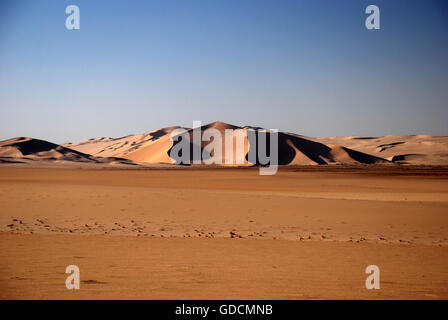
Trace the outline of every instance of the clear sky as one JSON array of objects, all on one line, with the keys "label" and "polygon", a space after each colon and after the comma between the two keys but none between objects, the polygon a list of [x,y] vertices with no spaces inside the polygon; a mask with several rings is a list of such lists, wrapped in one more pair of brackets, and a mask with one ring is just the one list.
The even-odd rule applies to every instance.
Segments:
[{"label": "clear sky", "polygon": [[[254,125],[311,136],[355,135],[420,134],[448,135],[448,1],[414,0],[341,0],[273,1],[255,0],[110,1],[90,0],[0,0],[0,140],[24,135],[60,143],[102,136],[121,136],[173,125],[191,126],[194,119],[206,123],[218,120],[238,125]],[[365,27],[365,7],[370,4],[378,5],[381,13],[381,30],[368,31]],[[65,27],[65,7],[74,3],[80,7],[81,29],[69,31]]]}]

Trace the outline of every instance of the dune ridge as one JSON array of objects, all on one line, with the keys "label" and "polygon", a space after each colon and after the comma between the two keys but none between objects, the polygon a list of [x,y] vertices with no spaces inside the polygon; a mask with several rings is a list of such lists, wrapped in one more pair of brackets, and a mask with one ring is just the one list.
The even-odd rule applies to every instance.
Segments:
[{"label": "dune ridge", "polygon": [[[92,138],[84,141],[59,145],[42,140],[23,137],[0,141],[0,163],[27,163],[40,161],[58,163],[82,163],[116,165],[176,165],[175,160],[170,157],[170,152],[179,141],[172,141],[171,134],[174,130],[181,129],[190,136],[190,163],[193,159],[193,150],[197,142],[192,138],[198,130],[204,131],[212,128],[222,135],[221,166],[245,166],[260,165],[258,158],[250,163],[248,155],[252,148],[258,150],[258,137],[261,131],[270,131],[256,126],[239,126],[217,121],[195,128],[185,128],[178,125],[154,130],[148,133],[135,134],[116,138],[106,137]],[[382,164],[439,165],[448,165],[448,137],[423,135],[370,137],[345,136],[339,137],[313,138],[286,132],[278,132],[279,165],[337,165]],[[199,147],[203,156],[203,165],[218,151],[212,148],[213,138],[208,141],[200,141]],[[256,138],[254,147],[250,144],[249,134],[254,134]],[[232,152],[226,153],[228,147],[232,147]]]}]

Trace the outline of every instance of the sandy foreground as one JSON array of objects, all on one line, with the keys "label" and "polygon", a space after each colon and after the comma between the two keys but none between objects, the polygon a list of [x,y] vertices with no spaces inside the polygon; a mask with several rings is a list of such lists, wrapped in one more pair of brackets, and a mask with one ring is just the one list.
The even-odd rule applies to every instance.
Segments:
[{"label": "sandy foreground", "polygon": [[[159,169],[147,170],[26,168],[2,166],[0,173],[0,299],[101,299],[108,298],[131,299],[304,299],[351,298],[448,299],[448,171],[445,167],[436,169],[381,167],[346,168],[282,168],[275,176],[259,176],[256,168],[234,169]],[[81,271],[81,289],[68,291],[65,286],[65,267],[72,264],[78,265]],[[381,270],[381,290],[365,289],[365,267],[374,264]]]}]

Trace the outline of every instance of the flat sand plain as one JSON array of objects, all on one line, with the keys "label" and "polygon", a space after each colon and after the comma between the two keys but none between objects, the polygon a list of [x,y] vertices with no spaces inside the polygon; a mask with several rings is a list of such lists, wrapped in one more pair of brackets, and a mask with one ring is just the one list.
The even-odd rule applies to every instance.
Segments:
[{"label": "flat sand plain", "polygon": [[[120,170],[116,169],[34,168],[1,166],[0,174],[0,298],[5,299],[272,299],[394,299],[448,299],[448,169],[441,167],[401,167],[397,166],[361,167],[284,167],[275,176],[259,176],[257,168],[233,168],[211,169],[201,168]],[[68,291],[65,286],[65,267],[72,264],[79,265],[81,272],[81,289]],[[373,264],[380,268],[381,290],[365,289],[365,267]]]}]

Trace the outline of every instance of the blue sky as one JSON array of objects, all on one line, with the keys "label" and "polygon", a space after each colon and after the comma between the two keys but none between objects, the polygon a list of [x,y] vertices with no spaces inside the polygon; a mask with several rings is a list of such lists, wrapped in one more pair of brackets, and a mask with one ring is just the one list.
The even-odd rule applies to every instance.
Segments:
[{"label": "blue sky", "polygon": [[[206,123],[218,120],[238,125],[254,125],[311,136],[413,134],[448,135],[448,5],[446,1],[414,0],[365,1],[357,0],[319,1],[205,0],[163,1],[1,0],[0,8],[0,139],[22,136],[30,136],[60,143],[100,136],[121,136],[173,125],[191,126],[194,119]],[[365,27],[365,7],[370,4],[378,5],[381,13],[381,30],[368,31]],[[69,31],[65,27],[65,6],[75,4],[80,7],[81,29]]]}]

